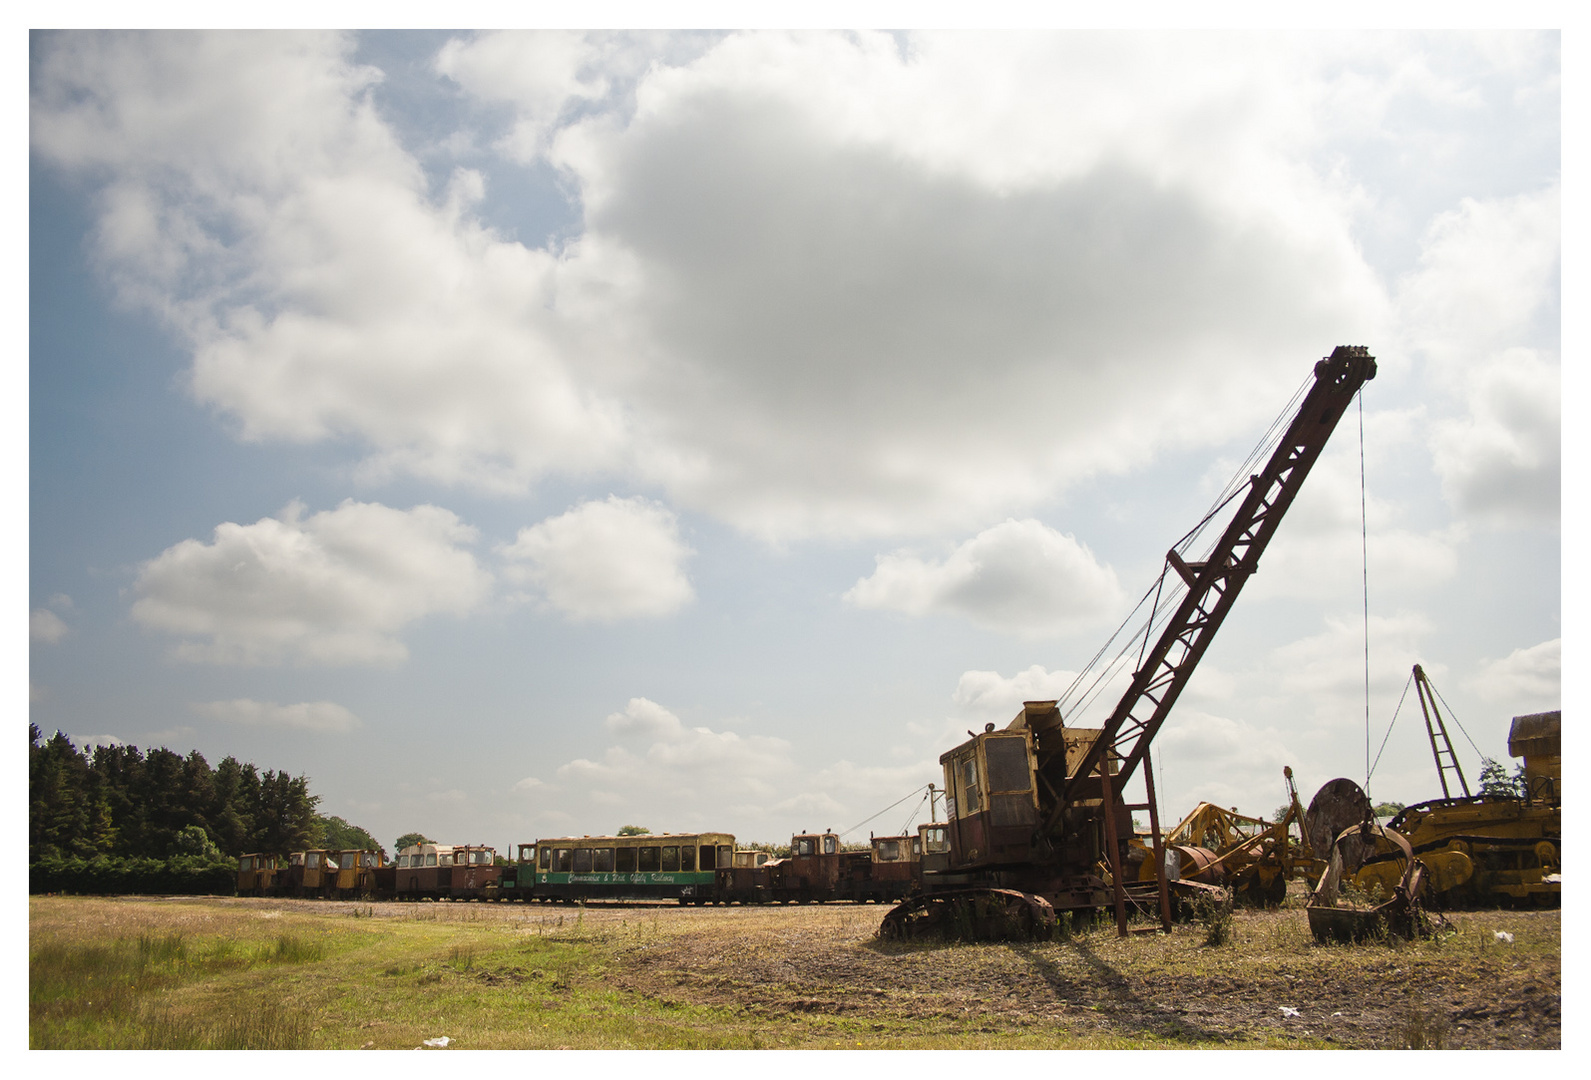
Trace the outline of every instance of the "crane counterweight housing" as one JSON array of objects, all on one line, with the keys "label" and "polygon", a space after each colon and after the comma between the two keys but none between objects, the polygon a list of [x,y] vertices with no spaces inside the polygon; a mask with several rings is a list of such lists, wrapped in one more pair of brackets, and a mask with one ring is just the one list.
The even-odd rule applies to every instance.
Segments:
[{"label": "crane counterweight housing", "polygon": [[[1149,747],[1236,599],[1337,424],[1364,383],[1375,377],[1377,363],[1363,346],[1341,346],[1315,365],[1312,382],[1266,463],[1211,514],[1237,500],[1237,509],[1218,539],[1201,555],[1170,549],[1162,579],[1187,590],[1151,647],[1147,644],[1127,690],[1101,727],[1069,726],[1057,701],[1032,701],[1002,730],[992,725],[940,757],[945,779],[949,857],[943,871],[924,871],[922,892],[885,917],[884,934],[909,936],[912,926],[966,921],[932,911],[937,896],[968,907],[980,889],[1033,900],[1024,918],[1039,910],[1098,909],[1114,903],[1124,931],[1125,865],[1135,809],[1148,810],[1154,825],[1157,864],[1163,865],[1152,778],[1146,765]],[[1132,805],[1122,800],[1123,785],[1142,767],[1148,802]],[[1170,922],[1163,873],[1158,884],[1162,917]]]}]

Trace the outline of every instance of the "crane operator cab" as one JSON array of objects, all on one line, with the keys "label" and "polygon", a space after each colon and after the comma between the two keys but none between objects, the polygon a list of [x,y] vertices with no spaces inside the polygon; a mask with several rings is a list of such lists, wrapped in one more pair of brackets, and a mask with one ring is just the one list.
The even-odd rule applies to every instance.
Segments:
[{"label": "crane operator cab", "polygon": [[[1042,831],[1059,794],[1101,732],[1097,729],[1064,728],[1056,701],[1032,701],[1002,730],[989,723],[984,731],[940,757],[945,777],[951,869],[962,870],[1050,862],[1058,852]],[[1097,830],[1086,826],[1067,837],[1064,847],[1085,846],[1084,866],[1099,858]],[[1079,809],[1094,808],[1096,818],[1099,798],[1078,800]],[[1116,774],[1119,761],[1114,753],[1108,755],[1110,773]]]}]

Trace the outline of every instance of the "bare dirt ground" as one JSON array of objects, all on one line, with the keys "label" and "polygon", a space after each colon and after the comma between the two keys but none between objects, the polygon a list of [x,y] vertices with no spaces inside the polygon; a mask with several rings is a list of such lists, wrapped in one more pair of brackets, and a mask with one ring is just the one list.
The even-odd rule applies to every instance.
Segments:
[{"label": "bare dirt ground", "polygon": [[[880,943],[871,937],[877,913],[861,928],[856,914],[786,910],[739,928],[734,922],[684,931],[665,945],[636,949],[619,982],[639,993],[736,1008],[769,1018],[809,1011],[872,1018],[879,1029],[921,1020],[989,1033],[1063,1029],[1072,1034],[1231,1044],[1282,1041],[1359,1048],[1425,1047],[1556,1048],[1561,1042],[1558,912],[1471,912],[1450,917],[1457,932],[1443,944],[1324,947],[1311,942],[1302,910],[1240,914],[1236,943],[1218,948],[1206,946],[1199,928],[1183,925],[1170,936],[1117,937],[1110,926],[1059,943],[906,945]],[[1513,947],[1496,941],[1494,926],[1515,934]]]},{"label": "bare dirt ground", "polygon": [[[1561,936],[1558,910],[1449,913],[1447,931],[1426,942],[1327,947],[1312,942],[1302,909],[1238,912],[1230,945],[1208,946],[1201,927],[1179,923],[1172,935],[1143,934],[1121,939],[1108,924],[1048,943],[906,944],[881,942],[873,935],[886,908],[864,905],[681,908],[649,905],[572,907],[512,904],[370,904],[372,916],[506,924],[554,936],[585,937],[612,951],[603,982],[615,990],[665,1004],[715,1007],[765,1026],[806,1029],[833,1023],[892,1036],[1012,1036],[1014,1046],[1079,1038],[1097,1045],[1200,1045],[1371,1048],[1559,1048],[1561,1044]],[[220,904],[328,913],[341,906],[314,901],[216,900]]]}]

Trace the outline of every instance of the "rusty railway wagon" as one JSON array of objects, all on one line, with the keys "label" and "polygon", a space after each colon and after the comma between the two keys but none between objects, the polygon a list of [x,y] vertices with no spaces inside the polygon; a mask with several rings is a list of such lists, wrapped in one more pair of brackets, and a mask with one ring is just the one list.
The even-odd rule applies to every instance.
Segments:
[{"label": "rusty railway wagon", "polygon": [[408,846],[399,854],[395,869],[394,895],[399,899],[484,899],[495,889],[502,869],[496,865],[496,849],[483,845],[442,845],[428,843]]}]

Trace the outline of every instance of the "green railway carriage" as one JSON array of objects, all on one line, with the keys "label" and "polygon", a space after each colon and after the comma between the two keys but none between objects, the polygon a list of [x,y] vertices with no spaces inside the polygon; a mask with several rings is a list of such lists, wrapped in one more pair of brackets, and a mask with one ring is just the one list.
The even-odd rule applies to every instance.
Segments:
[{"label": "green railway carriage", "polygon": [[726,833],[703,833],[626,836],[587,836],[536,840],[535,899],[567,902],[601,900],[674,900],[682,904],[701,904],[718,900],[714,879],[718,868],[732,865],[735,837]]}]

